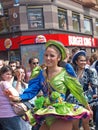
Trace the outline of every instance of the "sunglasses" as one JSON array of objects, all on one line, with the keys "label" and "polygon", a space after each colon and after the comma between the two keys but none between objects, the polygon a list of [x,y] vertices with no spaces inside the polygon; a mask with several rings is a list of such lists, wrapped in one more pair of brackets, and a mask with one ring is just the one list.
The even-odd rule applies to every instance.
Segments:
[{"label": "sunglasses", "polygon": [[16,65],[10,65],[10,67],[16,67]]},{"label": "sunglasses", "polygon": [[39,62],[34,62],[31,64],[36,65],[34,64],[39,64]]}]

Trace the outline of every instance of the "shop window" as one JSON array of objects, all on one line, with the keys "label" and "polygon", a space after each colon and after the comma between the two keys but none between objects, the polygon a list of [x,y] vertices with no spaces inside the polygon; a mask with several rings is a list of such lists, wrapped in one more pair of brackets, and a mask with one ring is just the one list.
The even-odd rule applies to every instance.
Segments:
[{"label": "shop window", "polygon": [[5,18],[7,17],[1,17],[0,20],[0,34],[7,33],[9,30],[9,24],[7,19]]},{"label": "shop window", "polygon": [[4,15],[6,18],[7,20],[9,18],[9,14],[8,9],[4,9],[3,12],[4,10]]},{"label": "shop window", "polygon": [[44,23],[43,19],[44,21],[43,14],[43,9],[41,8],[28,8],[27,10],[28,16],[28,20],[29,28],[35,29],[44,28]]},{"label": "shop window", "polygon": [[21,58],[20,57],[20,51],[19,50],[11,51],[9,49],[8,54],[8,60],[10,61],[14,61],[19,60],[19,62]]},{"label": "shop window", "polygon": [[72,14],[72,21],[73,27],[73,31],[79,32],[80,30],[80,18],[79,14],[73,13]]},{"label": "shop window", "polygon": [[59,28],[62,29],[67,30],[68,29],[67,18],[67,11],[63,9],[58,9],[58,18]]},{"label": "shop window", "polygon": [[96,30],[96,34],[98,37],[98,19],[96,19],[96,25],[95,23]]},{"label": "shop window", "polygon": [[87,17],[84,17],[84,33],[88,34],[92,34],[92,30],[93,32],[92,27],[92,19]]},{"label": "shop window", "polygon": [[1,3],[0,4],[0,16],[1,16],[5,15],[3,13],[3,7]]},{"label": "shop window", "polygon": [[10,27],[9,24],[8,14],[8,10],[6,9],[7,10],[3,10],[4,16],[3,14],[1,18],[0,16],[0,34],[7,33],[8,32]]}]

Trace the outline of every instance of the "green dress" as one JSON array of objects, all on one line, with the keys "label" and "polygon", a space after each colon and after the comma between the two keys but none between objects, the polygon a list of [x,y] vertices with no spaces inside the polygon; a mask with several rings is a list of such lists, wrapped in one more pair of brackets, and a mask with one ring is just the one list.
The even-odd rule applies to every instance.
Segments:
[{"label": "green dress", "polygon": [[[25,99],[28,95],[27,93],[32,91],[33,96],[34,95],[37,95],[40,90],[43,92],[43,95],[39,97],[35,100],[34,115],[35,119],[39,122],[42,120],[46,120],[47,124],[49,125],[56,119],[72,120],[75,119],[86,118],[90,116],[89,113],[89,112],[85,107],[87,104],[87,102],[83,93],[83,90],[80,84],[77,80],[77,79],[70,76],[68,74],[64,68],[62,68],[62,71],[50,80],[47,80],[44,70],[42,70],[42,69],[38,67],[34,69],[31,76],[32,79],[30,80],[28,88],[21,97]],[[69,88],[71,94],[75,96],[76,99],[84,106],[80,106],[77,104],[73,104],[66,102],[66,93]],[[30,93],[29,96],[30,98]]]}]

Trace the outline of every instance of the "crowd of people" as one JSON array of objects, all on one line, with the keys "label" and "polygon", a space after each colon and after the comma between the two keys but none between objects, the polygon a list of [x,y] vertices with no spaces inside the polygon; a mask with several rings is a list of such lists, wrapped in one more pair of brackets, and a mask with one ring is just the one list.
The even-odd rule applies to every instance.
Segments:
[{"label": "crowd of people", "polygon": [[[97,101],[98,97],[98,56],[97,52],[91,54],[91,56],[88,56],[87,52],[76,47],[72,51],[72,56],[67,48],[60,42],[55,40],[50,40],[45,43],[44,61],[43,65],[40,65],[38,57],[31,57],[28,62],[29,66],[29,71],[27,71],[20,61],[10,61],[6,63],[3,59],[0,59],[0,111],[1,109],[0,118],[0,130],[80,130],[81,125],[84,130],[98,130],[98,105]],[[22,117],[25,115],[17,115],[14,110],[13,106],[16,103],[23,103],[28,102],[31,104],[33,112],[26,116],[28,119],[30,115],[34,121],[32,124],[27,118],[26,120]]]}]

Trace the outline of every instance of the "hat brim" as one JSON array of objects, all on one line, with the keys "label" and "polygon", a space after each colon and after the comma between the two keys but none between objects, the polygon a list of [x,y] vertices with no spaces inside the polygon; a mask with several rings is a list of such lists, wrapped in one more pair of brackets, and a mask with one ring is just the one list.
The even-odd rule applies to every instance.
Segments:
[{"label": "hat brim", "polygon": [[46,45],[46,48],[50,46],[51,45],[53,45],[57,47],[61,54],[61,60],[63,61],[66,57],[66,51],[64,46],[61,42],[54,40],[50,40],[48,41],[47,41],[45,45]]},{"label": "hat brim", "polygon": [[86,56],[86,52],[82,50],[81,50],[77,52],[76,52],[73,57],[72,59],[72,63],[75,64],[76,64],[76,62],[77,58],[81,55]]}]

